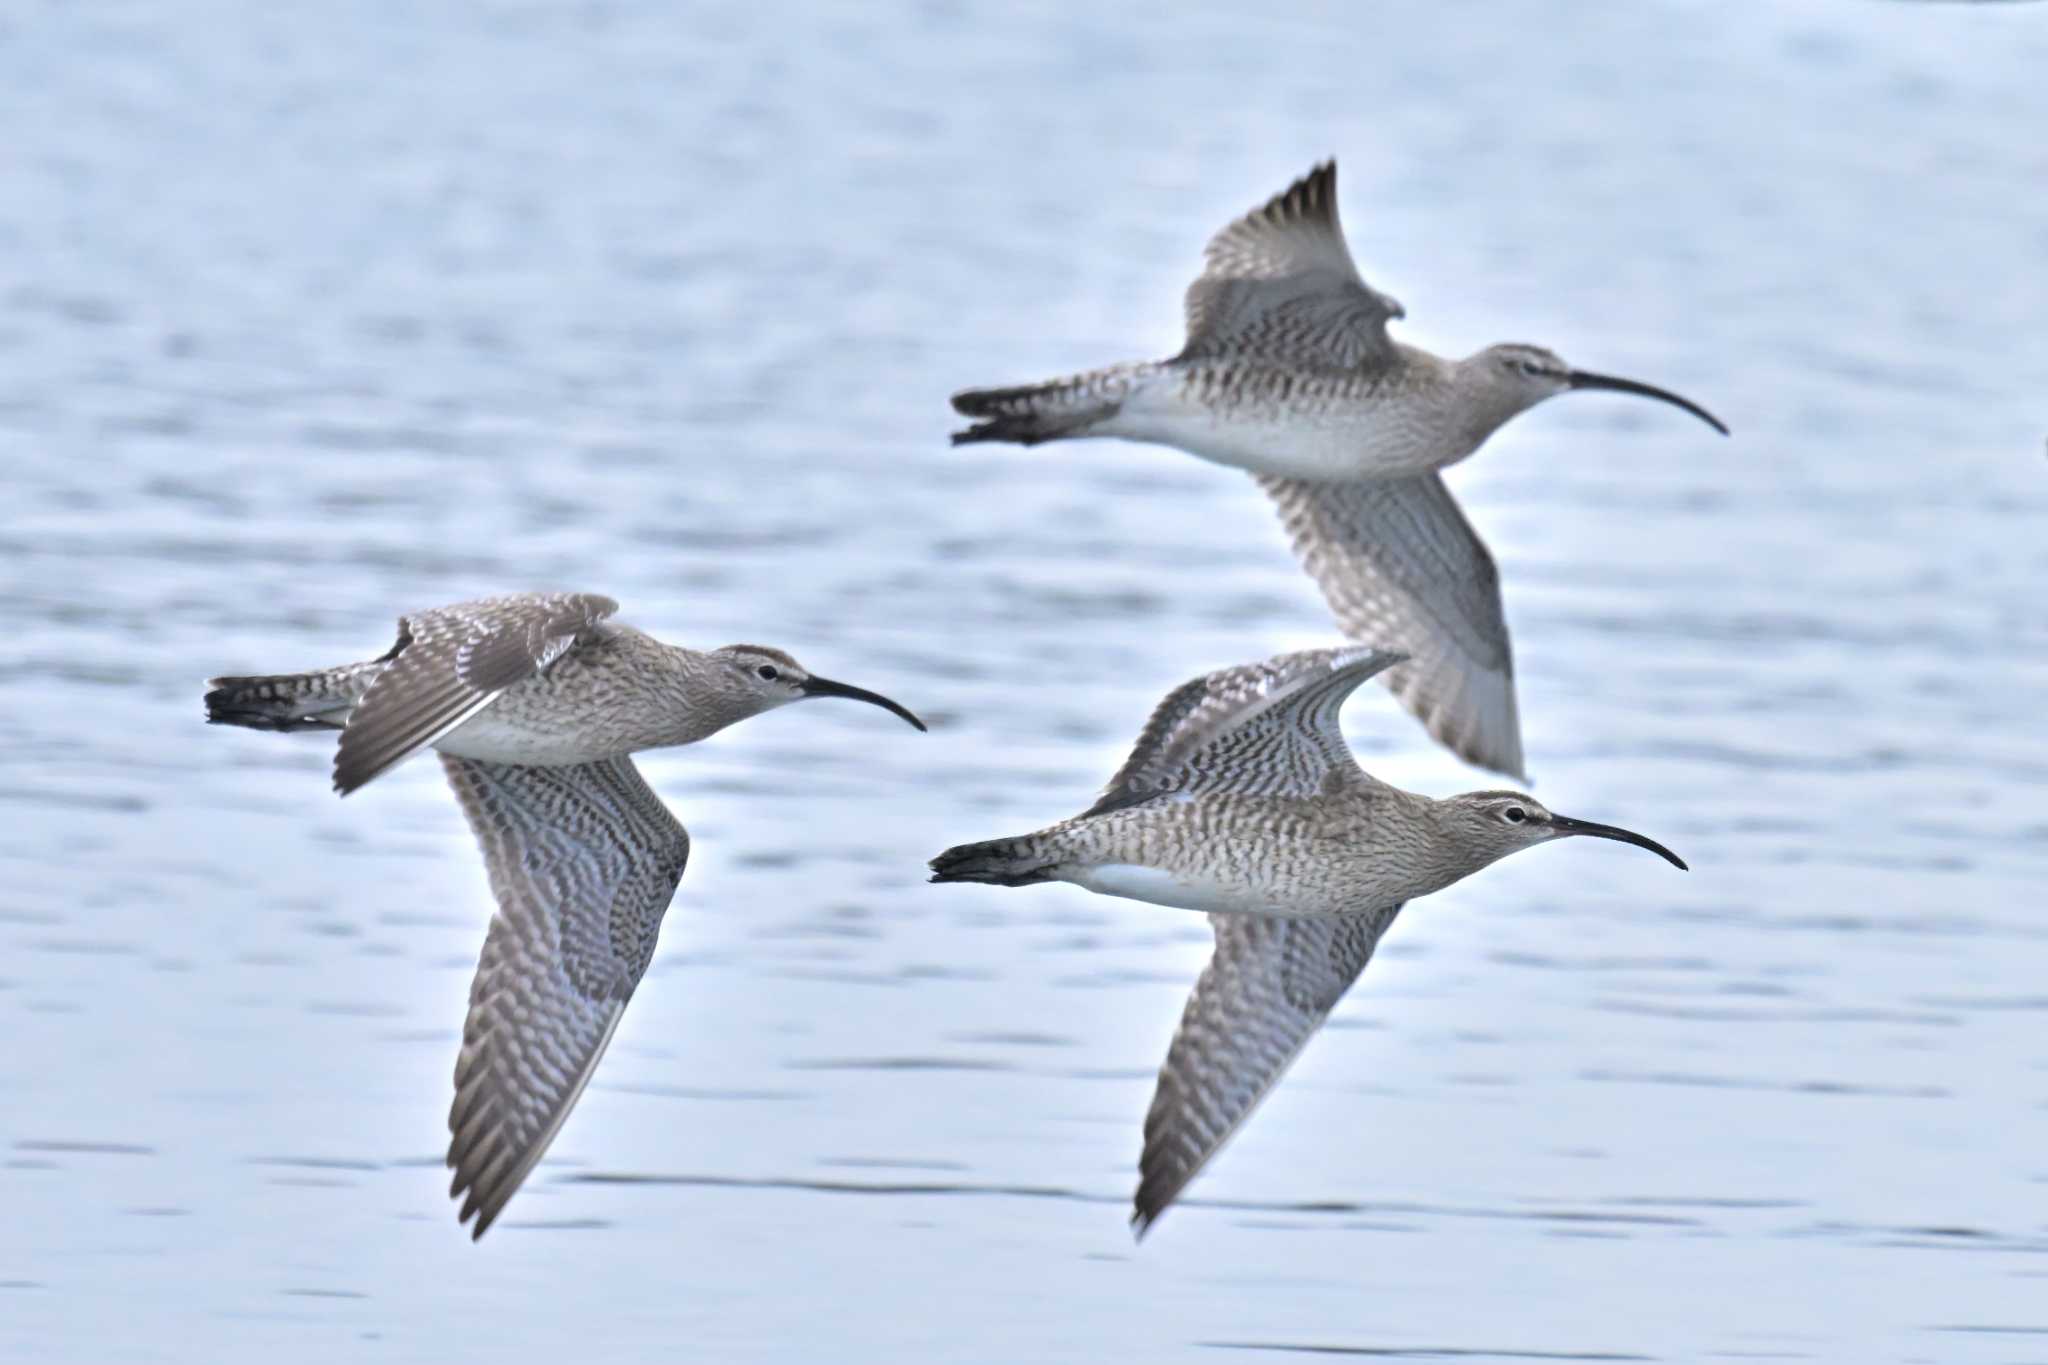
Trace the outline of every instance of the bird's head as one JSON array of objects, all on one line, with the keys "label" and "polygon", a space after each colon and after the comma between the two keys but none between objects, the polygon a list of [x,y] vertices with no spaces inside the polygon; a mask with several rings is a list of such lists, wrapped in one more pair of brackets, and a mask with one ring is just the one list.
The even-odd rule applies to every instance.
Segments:
[{"label": "bird's head", "polygon": [[719,665],[727,691],[744,715],[758,714],[796,701],[820,697],[841,697],[865,702],[893,713],[922,732],[928,727],[904,706],[878,693],[811,674],[787,653],[769,647],[753,645],[729,645],[709,652],[709,657]]},{"label": "bird's head", "polygon": [[1490,347],[1463,362],[1461,367],[1475,378],[1471,382],[1481,396],[1478,406],[1497,425],[1547,399],[1571,390],[1605,390],[1654,399],[1677,407],[1699,418],[1725,436],[1728,428],[1704,408],[1672,392],[1645,383],[1572,368],[1556,354],[1544,348],[1522,343],[1502,343]]},{"label": "bird's head", "polygon": [[1528,795],[1511,791],[1483,791],[1456,796],[1438,804],[1438,809],[1454,845],[1469,864],[1462,876],[1511,854],[1536,845],[1569,836],[1589,836],[1631,844],[1659,855],[1681,870],[1688,870],[1684,861],[1662,845],[1642,835],[1621,828],[1556,815]]}]

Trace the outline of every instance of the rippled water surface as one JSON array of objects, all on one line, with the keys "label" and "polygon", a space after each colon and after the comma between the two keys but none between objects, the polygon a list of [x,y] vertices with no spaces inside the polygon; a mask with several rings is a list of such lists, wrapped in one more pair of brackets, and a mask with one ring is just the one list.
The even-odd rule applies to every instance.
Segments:
[{"label": "rippled water surface", "polygon": [[[1289,1360],[1288,1351],[1538,1359],[2048,1361],[2048,457],[2048,8],[1819,3],[1023,6],[249,5],[19,5],[0,28],[0,1357],[9,1360]],[[1341,157],[1346,222],[1371,278],[1409,305],[1403,336],[1456,353],[1510,337],[1683,390],[1730,420],[1731,441],[1653,405],[1571,397],[1520,420],[1451,479],[1503,563],[1536,790],[1566,811],[1644,828],[1692,860],[1689,877],[1624,848],[1575,844],[1516,859],[1409,910],[1360,988],[1230,1150],[1141,1247],[1125,1231],[1141,1114],[1208,932],[1199,917],[1055,888],[926,887],[921,862],[945,844],[1031,827],[1084,806],[1160,693],[1190,675],[1332,634],[1250,482],[1170,451],[1120,444],[949,450],[948,391],[1173,349],[1181,290],[1210,231],[1328,153]],[[590,1094],[502,1225],[477,1246],[456,1229],[440,1165],[451,1063],[489,897],[435,765],[416,762],[345,803],[327,792],[325,743],[200,725],[202,678],[367,657],[406,608],[538,585],[608,591],[655,634],[698,645],[760,639],[922,710],[929,737],[858,706],[799,707],[643,764],[697,841],[660,953]],[[1485,785],[1370,689],[1346,716],[1367,765],[1432,794]]]}]

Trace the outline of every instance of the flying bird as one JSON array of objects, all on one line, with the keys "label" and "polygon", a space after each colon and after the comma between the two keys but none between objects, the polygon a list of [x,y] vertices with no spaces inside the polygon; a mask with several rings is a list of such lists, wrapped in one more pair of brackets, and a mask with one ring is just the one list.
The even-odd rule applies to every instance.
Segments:
[{"label": "flying bird", "polygon": [[1132,1223],[1141,1237],[1239,1128],[1364,969],[1380,939],[1407,902],[1438,891],[1511,854],[1568,837],[1589,836],[1647,848],[1683,870],[1686,864],[1661,844],[1629,830],[1560,816],[1522,792],[1480,791],[1438,800],[1379,782],[1357,765],[1339,731],[1339,709],[1360,683],[1403,661],[1401,653],[1360,647],[1299,652],[1207,674],[1174,690],[1158,705],[1128,758],[1095,804],[1082,814],[1029,834],[952,847],[931,860],[932,881],[1021,886],[1062,880],[1105,895],[1209,913],[1215,952],[1186,1003],[1146,1117]]},{"label": "flying bird", "polygon": [[502,595],[401,617],[396,644],[376,659],[307,673],[213,679],[205,699],[208,722],[258,729],[339,731],[332,785],[345,797],[421,749],[434,748],[481,850],[496,906],[471,988],[450,1116],[451,1197],[463,1199],[459,1217],[481,1239],[548,1148],[588,1083],[653,955],[659,928],[685,867],[690,837],[637,772],[631,753],[694,742],[748,717],[812,697],[845,697],[882,707],[923,731],[921,720],[887,697],[811,674],[782,650],[743,644],[702,651],[662,643],[613,618],[617,602],[591,593]]},{"label": "flying bird", "polygon": [[1335,163],[1323,163],[1274,199],[1223,229],[1207,244],[1205,268],[1186,292],[1186,342],[1178,355],[1163,361],[1121,364],[1043,383],[958,392],[952,406],[975,423],[952,436],[954,444],[1116,437],[1163,444],[1251,473],[1272,500],[1300,559],[1348,636],[1408,653],[1383,679],[1432,736],[1472,764],[1526,780],[1509,639],[1494,560],[1447,490],[1439,471],[1469,456],[1502,424],[1546,399],[1572,391],[1608,391],[1656,399],[1692,414],[1725,435],[1728,428],[1698,404],[1650,384],[1574,368],[1545,348],[1518,343],[1496,344],[1461,360],[1441,357],[1390,337],[1387,324],[1406,315],[1401,303],[1367,284],[1353,263],[1338,220]]}]

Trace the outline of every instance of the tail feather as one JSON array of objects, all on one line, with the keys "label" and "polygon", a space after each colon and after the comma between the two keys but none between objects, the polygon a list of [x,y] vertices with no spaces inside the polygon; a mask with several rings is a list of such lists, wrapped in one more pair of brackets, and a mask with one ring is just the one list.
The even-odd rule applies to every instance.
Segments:
[{"label": "tail feather", "polygon": [[342,728],[352,708],[381,665],[372,663],[301,674],[218,677],[210,680],[205,700],[207,723],[274,731]]},{"label": "tail feather", "polygon": [[962,415],[981,420],[951,436],[954,445],[993,441],[1030,445],[1089,434],[1087,429],[1116,415],[1142,368],[1124,365],[1037,384],[1012,387],[964,390],[952,396],[952,406]]},{"label": "tail feather", "polygon": [[961,845],[946,850],[930,861],[931,883],[970,882],[1007,886],[1019,886],[1054,880],[1052,872],[1057,863],[1045,853],[1042,840],[1036,834]]}]

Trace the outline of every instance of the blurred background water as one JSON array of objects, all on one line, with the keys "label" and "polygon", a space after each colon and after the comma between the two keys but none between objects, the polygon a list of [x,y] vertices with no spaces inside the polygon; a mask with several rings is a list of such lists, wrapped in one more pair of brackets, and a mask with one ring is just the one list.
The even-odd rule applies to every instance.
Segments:
[{"label": "blurred background water", "polygon": [[[901,1360],[1287,1359],[1289,1351],[1594,1360],[2048,1361],[2048,612],[2047,9],[1796,2],[1049,5],[177,4],[11,5],[0,17],[0,1336],[4,1360]],[[1331,638],[1320,602],[1250,481],[1171,451],[1115,443],[950,451],[948,392],[1174,350],[1181,292],[1209,232],[1334,153],[1350,237],[1369,277],[1410,307],[1401,335],[1454,354],[1517,338],[1697,397],[1734,425],[1731,441],[1654,405],[1570,397],[1516,422],[1451,480],[1503,565],[1536,791],[1565,811],[1643,828],[1692,860],[1689,877],[1626,850],[1576,844],[1518,859],[1411,909],[1354,995],[1239,1139],[1141,1248],[1124,1225],[1151,1078],[1209,942],[1200,917],[1079,893],[922,886],[922,860],[949,843],[1031,827],[1085,806],[1161,692],[1196,672]],[[757,639],[921,710],[929,737],[858,706],[801,707],[643,764],[697,840],[659,955],[590,1094],[504,1222],[478,1247],[456,1229],[440,1165],[450,1071],[489,894],[436,765],[417,762],[339,803],[322,740],[206,729],[201,679],[366,658],[405,609],[531,586],[606,591],[656,635],[703,646]],[[1489,785],[1368,688],[1346,718],[1369,767],[1432,794]]]}]

